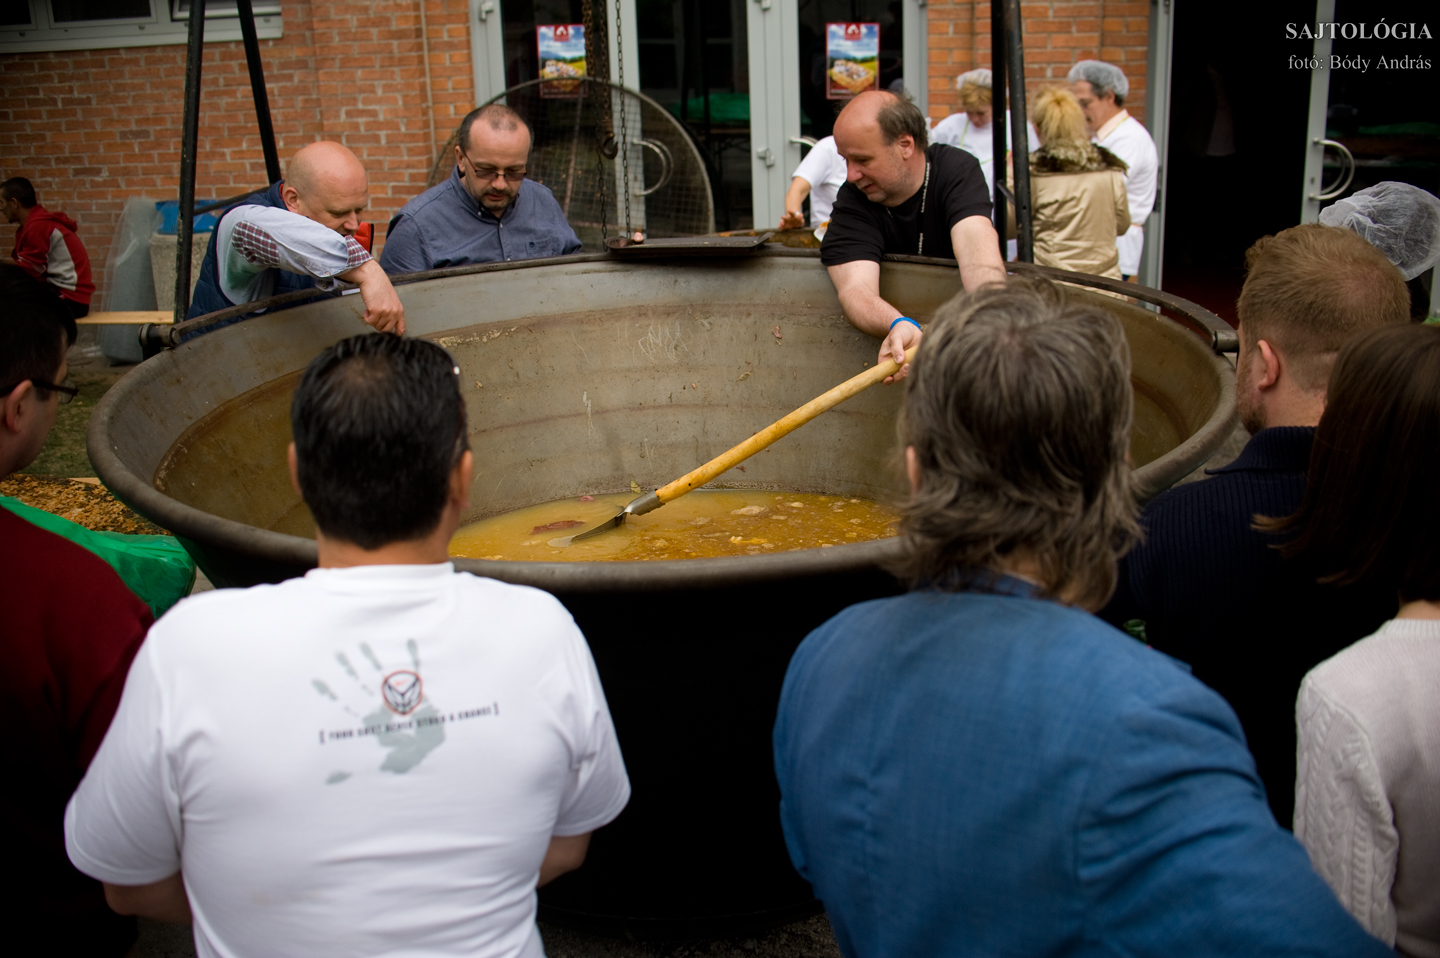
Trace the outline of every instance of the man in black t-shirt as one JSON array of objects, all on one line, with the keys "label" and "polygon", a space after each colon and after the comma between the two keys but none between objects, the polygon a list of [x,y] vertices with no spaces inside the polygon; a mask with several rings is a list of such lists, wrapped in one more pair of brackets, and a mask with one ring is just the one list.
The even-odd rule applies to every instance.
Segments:
[{"label": "man in black t-shirt", "polygon": [[[835,286],[847,319],[860,330],[883,339],[878,361],[902,361],[906,350],[920,342],[921,326],[879,296],[880,264],[883,254],[905,254],[957,259],[963,286],[968,292],[990,283],[1005,283],[1006,273],[991,217],[992,205],[978,161],[971,154],[943,144],[929,146],[925,119],[913,102],[888,92],[870,91],[853,98],[837,117],[833,133],[838,151],[847,163],[847,183],[840,188],[820,254]],[[895,378],[904,378],[908,365]]]}]

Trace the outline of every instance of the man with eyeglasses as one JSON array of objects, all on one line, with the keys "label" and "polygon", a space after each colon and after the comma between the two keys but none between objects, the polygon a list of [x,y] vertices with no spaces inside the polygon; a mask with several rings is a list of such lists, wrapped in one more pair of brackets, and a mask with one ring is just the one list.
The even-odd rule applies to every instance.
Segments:
[{"label": "man with eyeglasses", "polygon": [[577,253],[582,245],[549,188],[525,177],[532,140],[528,125],[511,107],[492,103],[473,111],[462,120],[455,152],[456,168],[449,178],[408,202],[390,221],[379,265],[390,275],[474,264],[539,258]]},{"label": "man with eyeglasses", "polygon": [[[8,728],[7,761],[11,786],[0,791],[0,819],[6,823],[7,855],[13,880],[0,901],[0,914],[13,952],[122,956],[136,937],[135,919],[119,917],[107,908],[101,884],[77,871],[63,854],[63,810],[110,726],[131,663],[151,622],[150,612],[101,558],[0,506],[0,658],[0,697],[5,702]],[[61,301],[20,267],[0,264],[0,300],[6,307],[0,326],[0,479],[28,466],[40,451],[62,405],[78,392],[67,380],[66,349],[74,339],[74,324]]]}]

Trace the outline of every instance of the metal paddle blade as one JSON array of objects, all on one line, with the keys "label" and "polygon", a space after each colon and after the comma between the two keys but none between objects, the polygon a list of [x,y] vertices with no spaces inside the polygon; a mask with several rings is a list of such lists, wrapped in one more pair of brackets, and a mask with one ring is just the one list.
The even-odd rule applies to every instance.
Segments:
[{"label": "metal paddle blade", "polygon": [[588,530],[572,536],[560,537],[549,540],[548,545],[553,548],[564,548],[576,541],[592,537],[622,525],[630,515],[643,515],[657,508],[663,504],[655,492],[649,492],[632,501],[617,515]]},{"label": "metal paddle blade", "polygon": [[594,527],[581,533],[569,536],[559,537],[549,540],[548,545],[553,548],[563,548],[568,546],[573,542],[591,537],[614,528],[624,523],[628,512],[622,512]]}]

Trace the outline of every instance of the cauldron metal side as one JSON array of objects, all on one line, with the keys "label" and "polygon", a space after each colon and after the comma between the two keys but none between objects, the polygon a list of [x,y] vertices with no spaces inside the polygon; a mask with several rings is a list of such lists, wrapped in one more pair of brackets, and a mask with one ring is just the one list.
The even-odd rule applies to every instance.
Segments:
[{"label": "cauldron metal side", "polygon": [[[875,344],[848,327],[813,251],[766,250],[740,261],[615,262],[603,255],[448,271],[399,287],[412,331],[446,344],[461,365],[477,461],[474,518],[552,498],[662,484],[874,360]],[[548,914],[654,934],[707,934],[762,926],[815,908],[809,889],[790,867],[779,831],[769,735],[786,665],[801,637],[845,606],[898,591],[882,564],[896,543],[885,541],[771,556],[650,563],[456,562],[458,568],[556,593],[586,634],[606,689],[635,790],[629,809],[596,836],[586,866],[543,890]],[[295,506],[283,471],[284,397],[261,403],[251,433],[234,434],[190,485],[164,494],[153,484],[178,441],[205,442],[207,415],[296,373],[323,347],[363,329],[357,298],[341,296],[262,316],[199,338],[146,362],[111,390],[92,418],[88,445],[98,473],[119,498],[180,537],[217,586],[279,581],[314,565],[314,541],[266,529]],[[1233,379],[1228,363],[1189,330],[1130,304],[1094,296],[1121,317],[1131,341],[1138,390],[1149,390],[1178,445],[1138,471],[1152,492],[1193,470],[1229,432],[1233,421]],[[899,390],[876,388],[819,419],[720,481],[720,485],[886,497],[899,493],[891,456]],[[883,267],[882,293],[922,319],[960,289],[953,263],[895,262]]]}]

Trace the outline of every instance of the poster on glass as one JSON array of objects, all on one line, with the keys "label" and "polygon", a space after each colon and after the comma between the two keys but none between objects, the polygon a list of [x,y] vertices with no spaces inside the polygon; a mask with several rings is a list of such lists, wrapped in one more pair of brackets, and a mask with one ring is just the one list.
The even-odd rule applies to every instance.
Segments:
[{"label": "poster on glass", "polygon": [[540,92],[542,97],[578,97],[581,93],[579,79],[586,76],[586,64],[584,30],[584,24],[537,25],[537,42],[540,79],[550,81],[540,84]]},{"label": "poster on glass", "polygon": [[864,91],[878,89],[878,81],[880,46],[880,24],[860,22],[832,22],[826,24],[827,52],[827,99],[848,99]]}]

